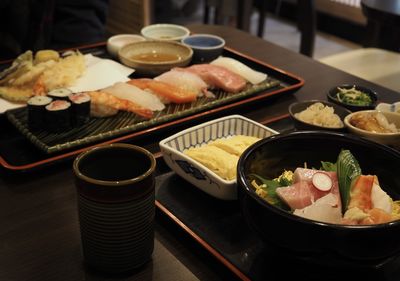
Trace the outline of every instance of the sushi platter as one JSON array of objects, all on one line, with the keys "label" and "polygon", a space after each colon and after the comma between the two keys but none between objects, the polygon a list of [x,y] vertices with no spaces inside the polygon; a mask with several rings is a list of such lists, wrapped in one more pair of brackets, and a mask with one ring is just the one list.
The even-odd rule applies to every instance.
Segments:
[{"label": "sushi platter", "polygon": [[[198,97],[195,101],[178,104],[174,103],[166,104],[163,110],[153,112],[151,118],[147,118],[136,112],[119,110],[117,114],[106,118],[92,117],[77,125],[75,123],[72,127],[59,128],[55,125],[52,129],[29,125],[32,120],[28,120],[28,109],[24,107],[9,110],[0,116],[0,121],[6,125],[21,142],[28,143],[30,147],[28,155],[22,155],[19,160],[11,153],[16,143],[8,141],[7,134],[0,136],[0,140],[10,147],[2,145],[3,149],[0,150],[0,163],[8,170],[28,170],[58,161],[69,158],[94,145],[119,141],[130,141],[144,136],[149,133],[167,129],[171,126],[207,117],[222,111],[235,108],[277,95],[293,92],[304,84],[303,79],[267,64],[249,57],[225,46],[223,57],[232,58],[259,72],[267,74],[267,78],[262,82],[256,85],[248,84],[239,91],[234,93],[218,89],[211,90],[212,98],[206,96]],[[93,53],[99,56],[108,57],[104,44],[87,49],[82,49],[81,53]],[[144,78],[142,77],[135,77],[135,72],[129,78]]]}]

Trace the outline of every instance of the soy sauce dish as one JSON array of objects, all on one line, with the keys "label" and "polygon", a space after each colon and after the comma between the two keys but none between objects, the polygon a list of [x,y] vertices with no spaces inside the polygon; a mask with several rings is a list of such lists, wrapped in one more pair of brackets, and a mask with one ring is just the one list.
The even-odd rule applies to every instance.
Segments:
[{"label": "soy sauce dish", "polygon": [[222,54],[225,44],[225,40],[218,36],[210,34],[194,34],[196,35],[191,35],[183,39],[182,38],[182,43],[192,48],[194,53],[193,57],[193,61],[199,63],[209,62],[215,59]]},{"label": "soy sauce dish", "polygon": [[126,66],[134,68],[137,74],[155,76],[167,71],[174,67],[184,67],[190,63],[193,55],[192,49],[180,43],[172,41],[143,41],[141,42],[137,42],[131,43],[121,48],[118,53],[120,61]]}]

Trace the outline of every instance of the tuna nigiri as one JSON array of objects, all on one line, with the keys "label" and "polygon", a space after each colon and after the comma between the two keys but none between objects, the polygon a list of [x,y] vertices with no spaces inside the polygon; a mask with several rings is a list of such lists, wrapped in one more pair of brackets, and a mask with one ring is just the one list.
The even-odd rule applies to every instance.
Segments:
[{"label": "tuna nigiri", "polygon": [[149,109],[153,111],[159,111],[164,110],[165,106],[160,100],[157,96],[148,92],[142,90],[136,86],[121,82],[118,82],[111,86],[100,90],[103,92],[109,93],[113,95],[118,98],[128,100],[144,108]]},{"label": "tuna nigiri", "polygon": [[207,90],[208,85],[197,75],[188,71],[182,71],[178,69],[173,69],[154,78],[154,80],[164,82],[175,86],[183,90],[193,92],[198,96],[208,95],[210,94]]},{"label": "tuna nigiri", "polygon": [[174,85],[163,82],[150,79],[142,78],[144,79],[133,79],[127,82],[127,83],[135,86],[143,90],[147,89],[161,98],[163,101],[177,103],[186,103],[195,101],[197,97],[197,93],[193,92],[180,88],[179,88]]},{"label": "tuna nigiri", "polygon": [[239,61],[232,58],[226,57],[220,57],[211,62],[212,65],[217,65],[225,68],[239,75],[248,81],[253,84],[258,84],[262,82],[267,78],[267,74],[256,71]]},{"label": "tuna nigiri", "polygon": [[95,91],[90,92],[86,92],[91,96],[91,116],[98,117],[106,117],[114,115],[120,110],[129,111],[146,118],[151,118],[154,113],[150,110],[142,107],[128,100],[118,98],[111,94],[105,92]]},{"label": "tuna nigiri", "polygon": [[243,89],[246,85],[246,80],[239,75],[223,67],[217,65],[205,64],[198,64],[182,69],[194,73],[200,76],[209,86],[213,87],[220,88],[228,92],[238,92]]}]

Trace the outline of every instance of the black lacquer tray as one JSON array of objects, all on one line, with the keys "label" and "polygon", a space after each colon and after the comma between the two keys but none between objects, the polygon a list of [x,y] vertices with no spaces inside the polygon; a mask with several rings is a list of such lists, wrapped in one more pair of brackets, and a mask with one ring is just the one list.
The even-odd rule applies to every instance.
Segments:
[{"label": "black lacquer tray", "polygon": [[[225,93],[217,93],[218,99],[195,106],[186,105],[188,108],[171,108],[171,112],[163,112],[153,120],[145,121],[125,116],[131,114],[122,112],[115,119],[101,120],[106,130],[84,137],[80,136],[79,129],[60,136],[53,136],[44,134],[45,143],[39,138],[37,132],[30,132],[26,125],[26,109],[22,108],[13,110],[0,115],[0,161],[0,165],[9,171],[28,171],[68,159],[94,146],[107,143],[133,141],[140,145],[143,138],[169,130],[178,126],[212,117],[218,114],[276,96],[293,93],[305,83],[303,79],[294,75],[245,55],[227,47],[224,51],[226,55],[239,60],[257,70],[268,74],[269,80],[259,88],[250,87],[245,91],[233,96]],[[102,58],[107,56],[104,45],[99,45],[93,47],[80,49],[84,53],[91,53]],[[120,123],[124,125],[116,129],[115,125]],[[98,127],[89,122],[88,126]],[[96,124],[97,120],[91,120]]]},{"label": "black lacquer tray", "polygon": [[[304,256],[282,249],[276,248],[273,243],[264,243],[247,225],[240,212],[238,201],[225,201],[216,199],[198,189],[171,171],[167,171],[157,177],[157,183],[156,204],[160,212],[184,231],[222,264],[241,280],[266,280],[270,281],[281,280],[377,280],[381,281],[400,280],[400,256],[372,261],[362,261],[349,260],[328,254],[316,256]],[[283,118],[266,125],[282,133],[294,130],[292,122],[289,118]],[[293,233],[294,240],[297,234]]]}]

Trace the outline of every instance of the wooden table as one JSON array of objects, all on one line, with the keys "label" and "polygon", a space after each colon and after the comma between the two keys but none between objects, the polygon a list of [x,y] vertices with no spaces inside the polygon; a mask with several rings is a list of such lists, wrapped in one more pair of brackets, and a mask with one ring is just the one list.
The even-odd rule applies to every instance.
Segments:
[{"label": "wooden table", "polygon": [[[82,263],[82,259],[76,203],[76,197],[70,160],[32,173],[24,174],[11,174],[1,171],[0,184],[0,280],[16,281],[27,280],[109,280],[108,277],[85,269]],[[296,100],[325,99],[327,90],[336,84],[351,83],[358,83],[375,89],[380,95],[382,100],[389,102],[400,100],[399,94],[319,63],[307,57],[290,51],[241,31],[232,28],[219,26],[191,25],[190,30],[197,33],[207,32],[222,36],[226,39],[227,45],[249,55],[304,78],[306,84],[295,94],[282,96],[235,110],[235,112],[260,121],[287,113],[288,105]],[[156,219],[155,249],[152,261],[133,275],[109,279],[116,280],[234,280],[235,276],[180,229],[159,213]],[[160,136],[148,136],[149,143],[145,146],[156,153],[157,147],[156,143],[166,135]]]},{"label": "wooden table", "polygon": [[367,29],[365,46],[370,47],[378,47],[394,51],[400,51],[400,32],[398,31],[400,26],[400,0],[362,0],[361,4],[364,15],[367,17]]}]

